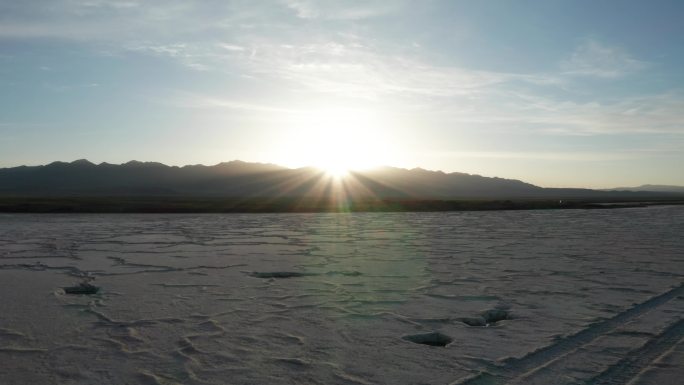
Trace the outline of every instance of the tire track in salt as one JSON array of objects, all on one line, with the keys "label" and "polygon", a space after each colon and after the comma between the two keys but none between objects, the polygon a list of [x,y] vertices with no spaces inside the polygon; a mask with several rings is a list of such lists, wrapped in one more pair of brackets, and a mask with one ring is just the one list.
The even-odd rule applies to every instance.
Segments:
[{"label": "tire track in salt", "polygon": [[[494,385],[516,383],[531,375],[535,372],[546,367],[555,361],[609,333],[615,329],[679,296],[684,294],[684,282],[678,286],[624,311],[610,318],[590,325],[586,328],[574,334],[561,339],[552,344],[532,352],[521,358],[512,358],[504,360],[501,364],[491,366],[485,371],[465,379],[454,382],[450,385]],[[681,321],[667,329],[675,328],[674,330],[681,328]],[[653,348],[653,355],[658,352],[657,348]],[[660,341],[659,337],[655,337],[654,341]],[[605,384],[613,384],[612,381]]]},{"label": "tire track in salt", "polygon": [[628,383],[642,372],[653,362],[660,357],[665,354],[673,347],[684,338],[684,318],[669,326],[665,331],[649,341],[642,347],[631,352],[620,361],[589,381],[588,384],[593,385],[622,385]]}]

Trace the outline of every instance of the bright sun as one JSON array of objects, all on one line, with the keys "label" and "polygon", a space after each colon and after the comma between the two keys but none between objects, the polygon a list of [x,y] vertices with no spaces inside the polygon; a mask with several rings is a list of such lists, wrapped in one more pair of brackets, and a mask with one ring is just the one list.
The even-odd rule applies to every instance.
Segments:
[{"label": "bright sun", "polygon": [[283,164],[297,167],[304,166],[313,166],[323,170],[332,177],[342,178],[353,170],[362,170],[386,164],[391,161],[389,157],[390,143],[389,136],[382,129],[381,120],[365,111],[353,110],[334,110],[328,109],[314,111],[301,116],[291,123],[280,144],[280,158]]},{"label": "bright sun", "polygon": [[312,138],[306,141],[306,159],[303,164],[310,165],[322,170],[328,175],[335,178],[342,178],[349,174],[350,171],[367,169],[379,165],[379,160],[369,156],[367,151],[362,146],[343,139],[336,139],[333,143],[329,143],[322,139],[316,139]]},{"label": "bright sun", "polygon": [[343,164],[336,164],[332,163],[330,164],[321,164],[319,167],[324,170],[326,174],[334,178],[343,178],[349,173],[350,169]]}]

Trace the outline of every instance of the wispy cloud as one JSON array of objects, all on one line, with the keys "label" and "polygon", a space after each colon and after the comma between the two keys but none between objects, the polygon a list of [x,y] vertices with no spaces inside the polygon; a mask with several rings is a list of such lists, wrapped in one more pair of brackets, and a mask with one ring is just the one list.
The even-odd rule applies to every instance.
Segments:
[{"label": "wispy cloud", "polygon": [[[508,151],[467,151],[439,152],[425,155],[434,157],[457,158],[488,159],[516,159],[525,160],[560,161],[592,162],[601,161],[613,161],[644,158],[644,154],[656,152],[648,148],[642,148],[638,149],[624,149],[612,151],[525,151],[516,152]],[[657,151],[659,155],[662,151]]]},{"label": "wispy cloud", "polygon": [[[196,71],[214,71],[217,78],[221,75],[254,79],[276,91],[283,90],[309,100],[343,98],[360,102],[370,101],[388,104],[401,111],[410,110],[441,118],[447,124],[499,127],[563,135],[590,135],[610,133],[667,133],[684,134],[684,97],[678,92],[623,94],[620,99],[606,97],[589,89],[575,94],[570,86],[581,83],[583,77],[613,80],[648,69],[647,63],[631,55],[626,49],[604,43],[597,39],[586,39],[577,46],[569,48],[567,57],[553,60],[554,69],[543,72],[523,72],[487,71],[445,61],[434,61],[422,45],[403,45],[400,50],[357,26],[371,18],[410,9],[405,1],[344,1],[278,0],[248,3],[231,1],[211,3],[175,0],[157,1],[54,0],[31,2],[31,6],[20,6],[8,1],[0,6],[0,24],[0,38],[57,38],[89,43],[124,56],[149,55],[168,58]],[[236,109],[259,112],[284,112],[296,110],[287,105],[273,106],[258,102],[237,101],[236,95],[193,96],[183,106]],[[329,20],[319,24],[314,19]],[[355,28],[334,27],[338,24]]]},{"label": "wispy cloud", "polygon": [[348,97],[374,99],[384,96],[394,95],[413,96],[448,96],[469,94],[483,88],[504,81],[510,75],[490,72],[467,70],[455,67],[440,67],[405,57],[385,55],[376,49],[352,42],[343,43],[330,41],[321,43],[290,45],[261,45],[256,50],[258,54],[250,58],[246,69],[262,75],[269,74],[274,75],[315,92],[340,95]]},{"label": "wispy cloud", "polygon": [[221,109],[238,110],[258,112],[270,112],[290,114],[301,114],[307,112],[302,110],[261,103],[254,103],[206,95],[185,92],[183,93],[178,93],[167,101],[171,104],[182,108],[205,109]]},{"label": "wispy cloud", "polygon": [[[454,66],[438,66],[405,56],[383,54],[382,50],[354,40],[299,44],[283,44],[276,42],[241,42],[239,48],[215,52],[209,47],[201,53],[179,55],[175,47],[151,49],[153,53],[207,62],[212,68],[221,68],[223,62],[241,70],[245,75],[273,82],[314,95],[327,95],[380,102],[389,100],[407,110],[422,109],[421,113],[428,113],[455,124],[485,126],[559,135],[585,135],[635,133],[661,133],[684,134],[684,96],[679,93],[665,93],[613,98],[574,99],[565,93],[564,97],[538,90],[539,86],[554,89],[569,83],[565,73],[520,74],[473,70]],[[218,97],[199,98],[200,105],[257,111],[292,112],[288,107],[264,107],[256,103],[237,103]]]},{"label": "wispy cloud", "polygon": [[220,47],[228,51],[234,51],[241,52],[245,51],[245,47],[243,47],[238,45],[222,43],[218,45],[220,46]]},{"label": "wispy cloud", "polygon": [[467,101],[457,109],[434,112],[445,115],[454,123],[483,125],[496,128],[559,135],[578,135],[589,136],[593,135],[634,133],[651,134],[673,134],[684,135],[684,95],[677,93],[669,93],[635,96],[618,99],[592,100],[583,102],[557,98],[549,96],[517,91],[509,91],[500,88],[483,98]]},{"label": "wispy cloud", "polygon": [[289,8],[294,11],[297,17],[304,19],[327,19],[356,20],[369,18],[389,13],[401,7],[404,3],[399,1],[373,0],[360,1],[356,0],[343,2],[334,0],[283,0],[284,4]]},{"label": "wispy cloud", "polygon": [[176,58],[181,57],[186,57],[191,56],[188,52],[187,45],[183,43],[165,44],[147,44],[137,43],[130,46],[129,45],[129,49],[133,51],[146,52],[156,55],[167,56]]},{"label": "wispy cloud", "polygon": [[684,134],[684,116],[681,112],[684,108],[684,96],[675,94],[660,94],[626,98],[615,101],[576,103],[578,102],[565,102],[555,103],[552,108],[531,118],[529,122],[541,125],[546,125],[550,131],[563,134],[578,134],[582,135],[593,134],[646,133],[665,133]]},{"label": "wispy cloud", "polygon": [[208,71],[212,69],[212,66],[208,64],[207,58],[215,55],[210,55],[203,47],[192,44],[181,43],[161,44],[155,44],[151,42],[136,42],[125,47],[127,51],[156,56],[173,58],[181,63],[187,68],[198,71]]},{"label": "wispy cloud", "polygon": [[567,74],[603,78],[618,78],[640,70],[646,68],[646,63],[634,58],[622,48],[607,45],[592,39],[588,39],[578,45],[573,53],[561,63],[561,69]]},{"label": "wispy cloud", "polygon": [[138,42],[127,47],[130,51],[172,58],[188,66],[201,65],[203,69],[238,71],[246,76],[286,83],[290,89],[299,89],[303,91],[359,99],[377,99],[387,96],[405,98],[470,96],[481,93],[484,89],[509,81],[543,84],[549,84],[556,81],[545,75],[513,74],[474,70],[450,66],[438,66],[409,57],[384,53],[381,48],[360,43],[357,38],[345,39],[300,43],[286,43],[273,39],[268,40],[256,39],[228,44],[186,43],[154,44],[150,42]]}]

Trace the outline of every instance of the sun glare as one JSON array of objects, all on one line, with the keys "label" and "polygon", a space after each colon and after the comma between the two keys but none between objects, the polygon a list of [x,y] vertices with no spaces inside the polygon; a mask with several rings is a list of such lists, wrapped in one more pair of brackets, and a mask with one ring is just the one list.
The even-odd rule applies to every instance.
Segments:
[{"label": "sun glare", "polygon": [[347,176],[350,170],[348,169],[343,165],[324,165],[322,168],[328,176],[332,177],[336,179],[345,178],[343,177]]},{"label": "sun glare", "polygon": [[367,169],[390,163],[391,138],[383,128],[385,122],[367,111],[350,109],[324,109],[310,112],[290,122],[282,140],[279,144],[281,162],[285,165],[296,167],[307,166],[317,167],[332,177],[340,179],[348,175],[350,171]]}]

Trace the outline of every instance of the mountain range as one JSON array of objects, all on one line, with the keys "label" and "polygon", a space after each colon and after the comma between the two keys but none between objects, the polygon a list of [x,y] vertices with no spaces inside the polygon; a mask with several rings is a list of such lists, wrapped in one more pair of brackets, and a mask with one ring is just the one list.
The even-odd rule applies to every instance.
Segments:
[{"label": "mountain range", "polygon": [[609,189],[604,190],[607,191],[618,191],[651,192],[679,193],[684,193],[684,186],[662,185],[656,185],[646,184],[641,186],[631,187],[620,187]]},{"label": "mountain range", "polygon": [[333,198],[342,196],[351,199],[371,198],[390,199],[481,199],[544,198],[554,199],[587,198],[597,199],[622,198],[636,198],[650,196],[668,196],[674,193],[684,193],[684,189],[672,191],[668,190],[608,191],[568,188],[544,188],[517,180],[458,173],[389,167],[382,167],[365,171],[353,171],[343,178],[337,179],[316,168],[308,167],[292,169],[272,164],[254,163],[239,161],[226,162],[211,166],[198,165],[170,166],[161,163],[132,161],[119,165],[105,163],[95,164],[84,159],[71,162],[55,162],[41,166],[24,166],[0,169],[0,196],[68,197],[73,196],[144,196],[252,198]]}]

